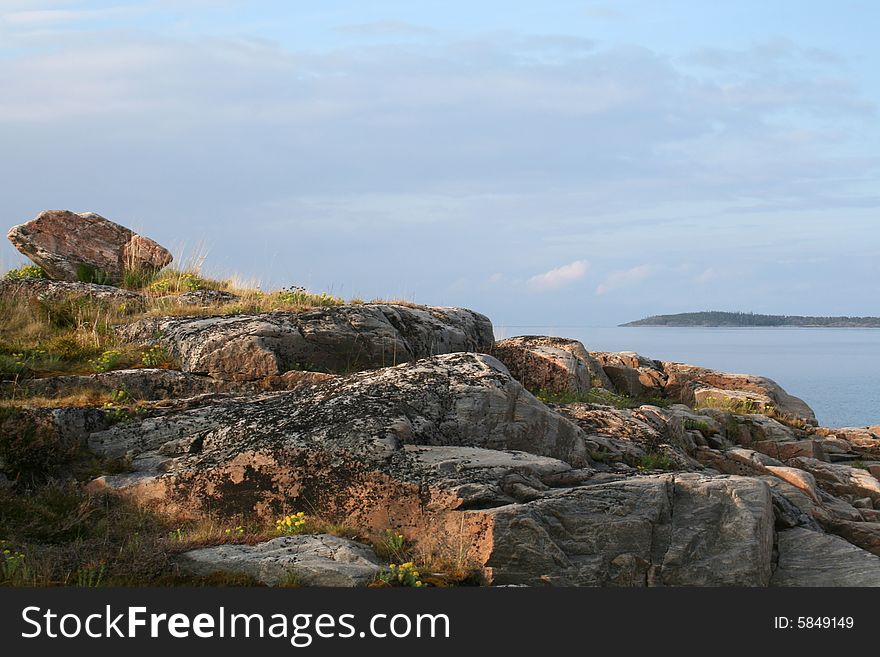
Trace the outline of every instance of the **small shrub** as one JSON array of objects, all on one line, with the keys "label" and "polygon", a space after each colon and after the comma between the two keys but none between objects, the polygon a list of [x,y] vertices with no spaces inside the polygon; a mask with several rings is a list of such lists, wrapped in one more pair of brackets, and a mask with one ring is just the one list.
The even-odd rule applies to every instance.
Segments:
[{"label": "small shrub", "polygon": [[706,422],[687,417],[684,422],[684,429],[690,431],[698,431],[704,436],[709,436],[713,433],[710,427]]},{"label": "small shrub", "polygon": [[150,368],[154,368],[161,367],[171,359],[167,351],[162,345],[157,344],[152,346],[141,354],[141,359],[144,366]]},{"label": "small shrub", "polygon": [[637,466],[638,470],[673,470],[676,466],[667,454],[660,452],[648,452],[639,459]]},{"label": "small shrub", "polygon": [[533,392],[536,398],[545,403],[565,404],[584,403],[612,406],[621,409],[635,408],[643,404],[643,402],[627,396],[617,394],[603,388],[593,388],[586,392],[578,392],[570,391],[554,392],[543,389]]},{"label": "small shrub", "polygon": [[144,412],[144,409],[135,405],[135,401],[128,392],[124,390],[117,389],[110,392],[110,399],[104,403],[103,407],[105,416],[112,424],[119,424],[127,422]]},{"label": "small shrub", "polygon": [[96,588],[101,586],[106,568],[106,564],[102,563],[90,564],[80,567],[77,571],[77,586],[83,588]]},{"label": "small shrub", "polygon": [[393,552],[400,552],[404,546],[405,542],[405,538],[403,534],[396,532],[389,528],[385,530],[386,538],[386,545],[388,549]]},{"label": "small shrub", "polygon": [[86,263],[80,263],[77,267],[76,277],[79,282],[90,283],[102,285],[112,285],[112,277],[105,271],[93,265]]},{"label": "small shrub", "polygon": [[25,354],[21,353],[14,353],[12,354],[0,354],[0,373],[8,374],[18,378],[28,376],[33,372],[27,365]]},{"label": "small shrub", "polygon": [[98,358],[88,361],[90,366],[98,373],[108,372],[118,366],[123,357],[121,352],[117,350],[105,350]]},{"label": "small shrub", "polygon": [[149,290],[160,294],[165,293],[190,292],[205,289],[225,289],[229,284],[222,281],[212,281],[203,278],[193,271],[184,271],[173,269],[167,269],[155,276],[147,286]]},{"label": "small shrub", "polygon": [[598,463],[614,462],[613,454],[607,449],[602,448],[598,449],[590,450],[589,455],[591,460]]},{"label": "small shrub", "polygon": [[276,531],[281,534],[288,535],[295,535],[304,533],[307,521],[306,516],[304,512],[298,512],[291,515],[287,515],[275,521],[275,525]]},{"label": "small shrub", "polygon": [[388,569],[381,571],[378,575],[378,580],[388,586],[414,587],[418,588],[424,586],[420,573],[412,561],[398,565],[393,563],[389,564]]},{"label": "small shrub", "polygon": [[131,290],[139,290],[147,288],[152,284],[156,276],[156,271],[152,269],[134,268],[132,269],[126,269],[123,274],[121,287]]},{"label": "small shrub", "polygon": [[4,278],[8,280],[39,279],[45,279],[49,277],[41,267],[34,265],[25,265],[16,269],[10,270],[6,272]]},{"label": "small shrub", "polygon": [[0,412],[0,459],[3,463],[5,472],[14,479],[30,481],[47,479],[60,473],[64,466],[68,465],[77,454],[79,446],[72,442],[66,442],[55,432],[38,426],[30,417],[13,408],[2,408]]},{"label": "small shrub", "polygon": [[705,408],[712,408],[727,411],[731,413],[744,415],[747,414],[763,414],[772,417],[777,415],[776,408],[771,404],[766,404],[753,399],[738,399],[711,397],[707,397],[694,407],[698,409]]},{"label": "small shrub", "polygon": [[28,579],[28,573],[25,556],[24,554],[9,547],[8,541],[0,541],[0,547],[2,547],[2,551],[0,551],[0,583],[8,585],[12,585],[20,583]]},{"label": "small shrub", "polygon": [[326,293],[316,294],[308,292],[304,287],[298,286],[291,286],[276,293],[278,301],[284,304],[298,306],[328,306],[339,305],[345,302],[341,298],[335,297]]}]

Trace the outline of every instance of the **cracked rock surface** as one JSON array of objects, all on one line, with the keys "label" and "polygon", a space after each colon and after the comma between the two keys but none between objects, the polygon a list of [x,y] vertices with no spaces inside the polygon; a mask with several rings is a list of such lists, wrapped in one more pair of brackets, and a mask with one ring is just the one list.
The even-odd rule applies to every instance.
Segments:
[{"label": "cracked rock surface", "polygon": [[348,587],[367,585],[379,571],[379,562],[371,547],[347,539],[325,534],[281,537],[254,545],[224,545],[188,551],[178,556],[176,564],[181,572],[194,575],[208,575],[219,572],[247,574],[265,585],[276,586],[294,577],[298,584],[307,586]]},{"label": "cracked rock surface", "polygon": [[386,304],[354,304],[314,309],[303,312],[275,312],[252,315],[217,317],[172,317],[148,318],[120,328],[119,333],[126,340],[146,344],[159,340],[180,361],[185,372],[204,374],[220,379],[253,380],[284,373],[289,370],[312,370],[343,373],[390,366],[435,355],[456,352],[490,352],[494,341],[491,322],[481,314],[461,308],[415,307]]}]

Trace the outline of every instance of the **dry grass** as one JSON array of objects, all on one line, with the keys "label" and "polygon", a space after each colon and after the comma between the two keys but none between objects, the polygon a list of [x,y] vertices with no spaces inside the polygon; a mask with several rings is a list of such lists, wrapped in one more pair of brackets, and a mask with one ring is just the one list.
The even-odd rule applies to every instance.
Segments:
[{"label": "dry grass", "polygon": [[14,390],[9,398],[0,398],[0,408],[78,408],[101,407],[116,402],[116,397],[111,391],[92,388],[85,388],[75,391],[70,391],[55,397],[50,397],[39,395],[28,395]]},{"label": "dry grass", "polygon": [[376,298],[369,302],[372,304],[379,304],[398,305],[410,308],[422,308],[423,306],[411,300],[399,298],[391,299]]}]

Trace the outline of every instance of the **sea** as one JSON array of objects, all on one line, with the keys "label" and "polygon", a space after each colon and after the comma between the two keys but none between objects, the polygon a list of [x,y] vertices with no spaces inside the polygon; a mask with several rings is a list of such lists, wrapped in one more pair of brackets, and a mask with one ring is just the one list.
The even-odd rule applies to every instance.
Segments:
[{"label": "sea", "polygon": [[496,326],[496,337],[500,339],[517,335],[553,335],[581,340],[589,351],[634,351],[654,359],[687,363],[733,373],[755,374],[773,379],[791,394],[801,398],[813,408],[821,425],[829,427],[858,427],[880,425],[880,329],[832,328],[582,327],[515,326]]}]

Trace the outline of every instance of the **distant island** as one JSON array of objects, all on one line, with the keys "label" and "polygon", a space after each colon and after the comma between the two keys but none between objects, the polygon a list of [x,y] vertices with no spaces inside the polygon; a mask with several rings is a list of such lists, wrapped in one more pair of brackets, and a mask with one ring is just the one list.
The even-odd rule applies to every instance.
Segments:
[{"label": "distant island", "polygon": [[849,317],[845,316],[833,317],[770,315],[750,313],[711,311],[696,312],[652,316],[619,325],[625,327],[657,327],[661,326],[678,327],[811,327],[834,328],[880,328],[880,317]]}]

